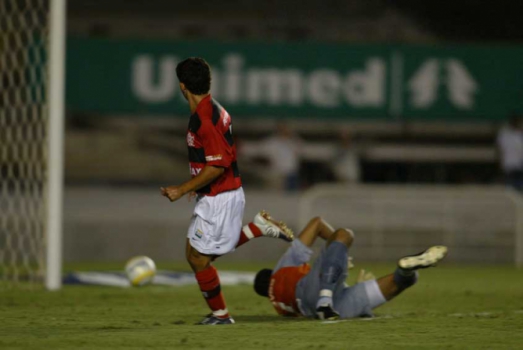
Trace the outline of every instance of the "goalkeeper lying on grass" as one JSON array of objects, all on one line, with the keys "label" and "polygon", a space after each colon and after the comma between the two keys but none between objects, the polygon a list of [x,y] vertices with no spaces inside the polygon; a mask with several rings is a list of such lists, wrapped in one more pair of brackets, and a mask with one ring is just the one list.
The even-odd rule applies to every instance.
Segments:
[{"label": "goalkeeper lying on grass", "polygon": [[[287,316],[299,316],[314,317],[324,320],[334,320],[338,318],[348,318],[372,316],[372,310],[398,295],[417,281],[418,275],[416,270],[436,265],[447,254],[447,246],[434,246],[419,254],[401,258],[394,273],[378,279],[367,280],[350,287],[345,284],[348,262],[348,251],[354,239],[354,235],[350,229],[334,229],[321,218],[313,218],[308,224],[277,264],[274,270],[264,269],[257,273],[254,284],[254,289],[259,295],[268,297],[278,313]],[[318,236],[327,242],[312,268],[308,263],[313,252],[310,248]]]}]

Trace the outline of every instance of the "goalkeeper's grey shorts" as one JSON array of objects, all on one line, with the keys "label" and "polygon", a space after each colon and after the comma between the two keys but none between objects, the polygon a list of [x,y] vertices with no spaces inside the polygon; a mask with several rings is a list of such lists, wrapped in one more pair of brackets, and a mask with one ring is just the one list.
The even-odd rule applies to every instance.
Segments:
[{"label": "goalkeeper's grey shorts", "polygon": [[[367,281],[353,286],[349,286],[344,282],[348,276],[348,270],[340,277],[333,294],[334,309],[339,312],[341,318],[372,317],[372,309],[382,304],[385,300],[379,289],[376,280]],[[323,248],[320,254],[314,263],[309,273],[299,281],[296,290],[296,296],[298,305],[302,314],[308,317],[314,317],[320,289],[320,280],[321,266],[325,251]],[[282,257],[273,272],[283,267],[296,266],[309,262],[313,253],[311,249],[303,244],[298,238],[292,244],[292,245]],[[345,261],[345,266],[347,266],[348,261]],[[347,253],[345,260],[349,257]]]}]

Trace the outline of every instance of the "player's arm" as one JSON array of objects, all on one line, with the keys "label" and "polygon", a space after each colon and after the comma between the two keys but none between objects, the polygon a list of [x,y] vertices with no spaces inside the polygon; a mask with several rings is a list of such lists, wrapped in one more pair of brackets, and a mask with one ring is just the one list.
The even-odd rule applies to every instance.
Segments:
[{"label": "player's arm", "polygon": [[188,181],[179,186],[171,186],[161,189],[162,195],[166,196],[173,202],[177,200],[186,194],[197,190],[211,183],[223,174],[226,168],[230,167],[231,161],[230,154],[231,149],[228,145],[218,129],[213,124],[211,120],[203,120],[200,127],[197,132],[202,141],[205,152],[206,165],[199,174]]},{"label": "player's arm", "polygon": [[185,194],[196,191],[212,182],[222,175],[225,170],[223,167],[218,167],[214,166],[206,165],[199,174],[190,180],[178,186],[171,186],[164,188],[162,186],[161,191],[162,195],[166,196],[172,203],[185,195]]},{"label": "player's arm", "polygon": [[334,232],[333,227],[320,217],[316,217],[311,219],[304,229],[301,232],[298,237],[299,240],[307,246],[312,246],[315,241],[317,237],[327,240],[331,237]]}]

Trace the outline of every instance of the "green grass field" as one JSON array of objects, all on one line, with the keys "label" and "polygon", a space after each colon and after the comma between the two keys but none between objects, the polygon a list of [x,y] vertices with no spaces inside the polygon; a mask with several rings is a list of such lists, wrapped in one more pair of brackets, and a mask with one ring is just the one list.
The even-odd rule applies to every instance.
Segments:
[{"label": "green grass field", "polygon": [[[459,348],[480,349],[523,348],[523,271],[510,267],[465,267],[444,265],[437,268],[422,271],[419,283],[391,302],[376,310],[376,318],[351,320],[328,324],[313,320],[282,318],[276,315],[268,301],[256,295],[250,286],[223,287],[228,305],[237,323],[230,326],[208,327],[194,325],[208,310],[196,286],[176,287],[149,286],[144,288],[122,289],[110,287],[67,286],[58,292],[46,292],[42,290],[13,289],[0,291],[0,349],[326,349],[345,349],[352,348],[375,349]],[[359,264],[379,276],[392,271],[393,265]],[[102,268],[114,268],[119,265],[76,265],[73,269]],[[219,269],[240,269],[237,265],[218,264]],[[257,269],[261,265],[249,265],[241,269]],[[180,266],[160,264],[160,268],[172,268]]]}]

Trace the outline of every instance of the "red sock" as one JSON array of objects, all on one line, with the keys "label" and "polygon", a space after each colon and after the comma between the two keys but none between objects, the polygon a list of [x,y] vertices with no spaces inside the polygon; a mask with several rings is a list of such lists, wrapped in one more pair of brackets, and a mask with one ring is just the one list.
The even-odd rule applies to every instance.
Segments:
[{"label": "red sock", "polygon": [[242,245],[247,242],[251,239],[256,238],[262,236],[262,232],[261,231],[255,224],[251,222],[243,227],[240,236],[240,238],[237,244],[236,248]]},{"label": "red sock", "polygon": [[196,273],[196,278],[199,285],[201,291],[208,305],[216,317],[225,318],[229,317],[228,311],[225,302],[221,289],[219,277],[216,270],[213,266],[209,266],[209,267],[202,271]]}]

